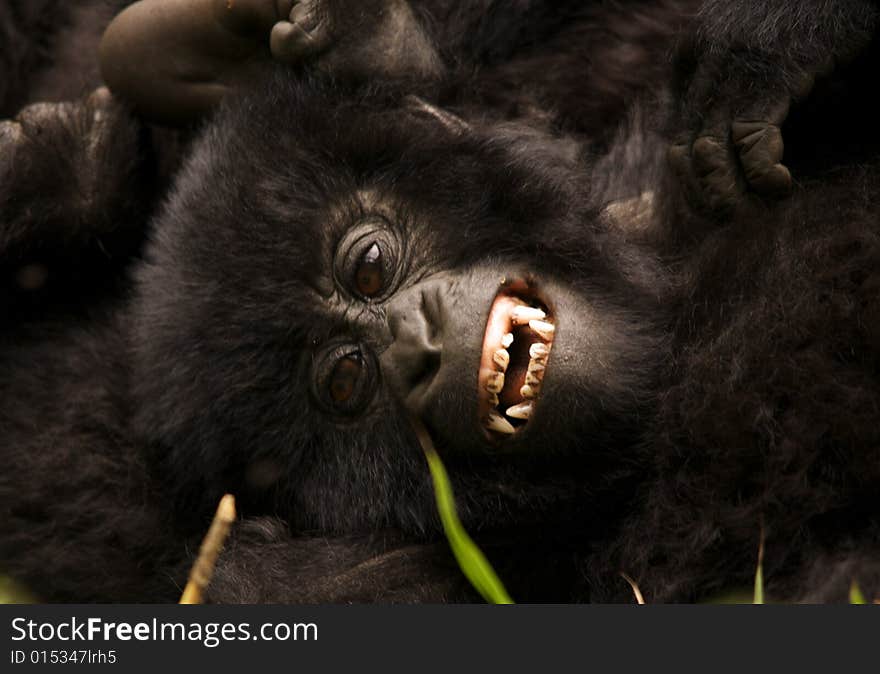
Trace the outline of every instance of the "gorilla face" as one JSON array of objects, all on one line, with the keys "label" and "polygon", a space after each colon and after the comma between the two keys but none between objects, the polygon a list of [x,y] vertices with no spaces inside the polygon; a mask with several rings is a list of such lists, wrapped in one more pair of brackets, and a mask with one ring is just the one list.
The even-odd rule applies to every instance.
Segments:
[{"label": "gorilla face", "polygon": [[539,514],[561,499],[581,498],[598,463],[626,451],[660,351],[653,261],[606,224],[566,141],[510,128],[455,129],[387,94],[356,98],[277,78],[261,85],[220,114],[193,155],[155,229],[155,236],[139,274],[133,337],[137,372],[138,432],[166,462],[183,498],[211,503],[222,489],[236,492],[246,512],[281,512],[300,530],[349,531],[393,524],[417,532],[429,527],[432,503],[422,458],[408,418],[421,417],[453,472],[466,516],[485,522],[513,511]]}]

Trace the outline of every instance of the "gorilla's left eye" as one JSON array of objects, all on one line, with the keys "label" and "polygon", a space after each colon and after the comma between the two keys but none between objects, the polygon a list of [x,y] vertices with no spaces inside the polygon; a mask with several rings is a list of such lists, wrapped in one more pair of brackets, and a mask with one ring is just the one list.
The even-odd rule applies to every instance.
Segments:
[{"label": "gorilla's left eye", "polygon": [[354,415],[363,410],[371,401],[376,389],[376,378],[377,372],[371,352],[360,346],[353,344],[341,344],[329,347],[318,354],[314,362],[313,383],[313,392],[319,403],[330,412],[345,415]]},{"label": "gorilla's left eye", "polygon": [[399,243],[398,238],[386,222],[373,220],[359,224],[346,234],[337,249],[335,264],[335,273],[338,283],[354,296],[367,301],[381,301],[393,292],[400,271],[397,264]]}]

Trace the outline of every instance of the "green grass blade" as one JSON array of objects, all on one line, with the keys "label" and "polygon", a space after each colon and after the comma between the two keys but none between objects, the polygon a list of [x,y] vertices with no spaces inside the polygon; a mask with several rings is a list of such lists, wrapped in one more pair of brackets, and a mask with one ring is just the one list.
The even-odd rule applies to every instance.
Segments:
[{"label": "green grass blade", "polygon": [[854,605],[858,605],[867,604],[865,597],[860,588],[857,582],[853,580],[850,587],[849,594],[849,603]]},{"label": "green grass blade", "polygon": [[427,459],[433,481],[437,506],[444,530],[454,555],[463,573],[487,602],[497,604],[510,604],[514,603],[492,567],[482,552],[465,531],[457,515],[452,489],[446,470],[439,456],[433,448],[426,445],[423,440],[422,445]]},{"label": "green grass blade", "polygon": [[764,548],[764,536],[763,527],[762,525],[758,554],[758,559],[756,568],[753,598],[753,604],[764,604],[763,564]]},{"label": "green grass blade", "polygon": [[20,585],[7,577],[0,575],[0,604],[30,604],[37,603],[36,599],[33,595]]}]

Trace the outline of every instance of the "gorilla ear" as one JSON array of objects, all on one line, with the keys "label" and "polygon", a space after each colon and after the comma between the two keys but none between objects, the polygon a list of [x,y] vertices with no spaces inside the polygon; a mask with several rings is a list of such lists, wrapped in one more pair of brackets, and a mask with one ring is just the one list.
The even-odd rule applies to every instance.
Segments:
[{"label": "gorilla ear", "polygon": [[406,108],[414,114],[424,117],[429,117],[438,122],[452,134],[458,136],[463,135],[471,131],[472,127],[464,120],[451,112],[444,110],[434,105],[415,95],[407,95],[404,100]]},{"label": "gorilla ear", "polygon": [[655,195],[653,191],[645,191],[638,196],[611,202],[605,206],[601,215],[613,226],[621,230],[636,231],[644,231],[650,228],[654,218],[655,206]]}]

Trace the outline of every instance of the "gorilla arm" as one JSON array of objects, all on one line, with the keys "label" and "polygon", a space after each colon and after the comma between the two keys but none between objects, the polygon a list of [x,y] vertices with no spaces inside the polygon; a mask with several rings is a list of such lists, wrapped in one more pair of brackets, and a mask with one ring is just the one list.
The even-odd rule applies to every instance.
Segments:
[{"label": "gorilla arm", "polygon": [[710,208],[725,210],[735,206],[748,193],[776,199],[790,192],[792,181],[788,168],[782,164],[784,147],[780,127],[788,116],[791,105],[807,97],[816,82],[859,54],[874,37],[878,20],[878,7],[872,0],[783,0],[778,2],[709,0],[699,10],[695,29],[680,46],[677,56],[679,82],[677,99],[682,101],[677,120],[681,127],[675,144],[670,149],[670,159],[690,191]]},{"label": "gorilla arm", "polygon": [[238,523],[220,558],[206,596],[208,603],[342,603],[375,602],[392,603],[474,601],[478,599],[453,560],[445,543],[408,543],[389,532],[360,537],[292,537],[283,521],[270,518],[255,518]]}]

